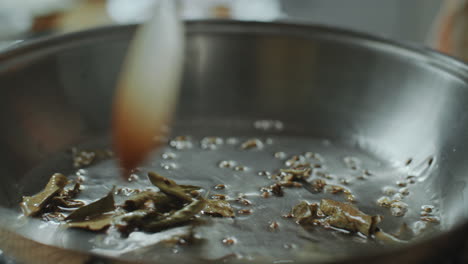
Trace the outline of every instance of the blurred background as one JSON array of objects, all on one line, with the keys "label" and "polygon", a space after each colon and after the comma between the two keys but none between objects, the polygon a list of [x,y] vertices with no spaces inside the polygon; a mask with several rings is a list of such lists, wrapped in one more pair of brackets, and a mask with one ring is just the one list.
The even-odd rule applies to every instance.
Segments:
[{"label": "blurred background", "polygon": [[[183,7],[183,15],[185,19],[215,18],[267,21],[290,21],[300,23],[316,23],[337,26],[387,37],[393,39],[421,43],[442,49],[438,46],[442,45],[437,38],[441,31],[441,24],[451,11],[461,7],[462,0],[310,0],[181,0]],[[138,23],[146,20],[150,14],[151,8],[158,0],[0,0],[0,49],[20,41],[50,34],[59,34],[103,25],[116,24]],[[450,53],[450,48],[443,50]]]}]

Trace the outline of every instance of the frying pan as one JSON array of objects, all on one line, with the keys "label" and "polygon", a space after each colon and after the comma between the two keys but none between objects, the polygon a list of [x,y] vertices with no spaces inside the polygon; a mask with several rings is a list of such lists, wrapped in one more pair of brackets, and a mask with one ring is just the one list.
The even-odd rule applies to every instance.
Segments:
[{"label": "frying pan", "polygon": [[[252,124],[255,120],[276,119],[284,121],[285,130],[271,132],[268,136],[319,139],[323,142],[345,142],[350,148],[366,151],[368,159],[377,159],[390,166],[405,168],[405,173],[422,174],[421,183],[415,187],[437,198],[441,221],[440,231],[435,231],[425,238],[401,247],[386,249],[357,249],[344,256],[308,260],[343,263],[377,262],[382,263],[427,263],[431,261],[453,263],[464,260],[460,254],[466,246],[468,223],[467,191],[468,153],[465,147],[468,137],[468,68],[464,63],[422,47],[401,44],[375,37],[328,27],[284,24],[241,22],[200,21],[188,23],[185,73],[173,134],[219,135],[219,136],[259,134]],[[118,73],[135,26],[115,26],[50,38],[17,46],[0,54],[0,122],[2,126],[0,133],[0,247],[4,253],[23,262],[42,263],[108,263],[144,261],[140,259],[117,258],[94,251],[88,234],[40,224],[35,220],[18,218],[17,207],[22,195],[38,192],[53,172],[73,173],[69,147],[84,144],[107,144],[106,138],[109,134],[111,102]],[[382,187],[368,183],[369,192]],[[431,166],[429,170],[421,169],[429,159]],[[203,167],[197,167],[194,171],[203,172]]]}]

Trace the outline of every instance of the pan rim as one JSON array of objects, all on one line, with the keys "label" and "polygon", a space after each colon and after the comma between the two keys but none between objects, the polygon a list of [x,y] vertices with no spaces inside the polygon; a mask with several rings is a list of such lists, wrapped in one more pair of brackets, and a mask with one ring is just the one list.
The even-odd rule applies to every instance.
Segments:
[{"label": "pan rim", "polygon": [[[358,46],[370,48],[374,50],[384,49],[389,53],[409,56],[413,59],[418,59],[422,62],[449,73],[461,79],[464,83],[468,83],[468,63],[450,55],[438,51],[424,45],[408,41],[394,40],[387,37],[374,35],[353,30],[321,24],[312,24],[281,22],[265,22],[249,21],[227,20],[208,19],[206,20],[192,20],[186,21],[188,33],[245,33],[280,34],[284,36],[294,36],[305,37],[315,35],[323,39],[325,34],[330,39],[336,42],[350,43]],[[113,36],[117,38],[125,32],[133,33],[139,24],[128,24],[126,25],[109,25],[56,35],[46,36],[31,40],[18,41],[0,52],[0,64],[7,64],[21,56],[33,55],[39,51],[45,54],[60,47],[62,48],[77,46],[87,42],[106,39]],[[4,67],[0,67],[0,72],[4,71]]]}]

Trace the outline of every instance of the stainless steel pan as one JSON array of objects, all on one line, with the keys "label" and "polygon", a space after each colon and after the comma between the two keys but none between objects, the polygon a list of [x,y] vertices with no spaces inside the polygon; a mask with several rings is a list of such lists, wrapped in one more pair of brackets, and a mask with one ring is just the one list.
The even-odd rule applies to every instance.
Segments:
[{"label": "stainless steel pan", "polygon": [[[400,44],[374,37],[327,27],[261,23],[205,21],[188,23],[187,58],[184,81],[174,134],[218,135],[222,136],[259,134],[251,123],[260,119],[276,119],[284,121],[285,129],[261,135],[327,140],[325,142],[343,142],[352,149],[366,152],[370,158],[419,176],[421,181],[414,193],[424,193],[412,198],[415,203],[428,193],[439,200],[441,231],[435,231],[424,239],[399,248],[371,250],[357,248],[345,256],[328,257],[315,260],[335,262],[426,263],[430,261],[461,261],[461,252],[468,238],[467,165],[468,151],[464,148],[468,138],[468,67],[463,63],[424,48]],[[2,92],[0,99],[0,206],[0,247],[6,253],[26,262],[67,262],[118,261],[107,256],[101,256],[90,246],[88,234],[59,230],[53,227],[37,228],[37,222],[18,220],[15,209],[22,195],[38,192],[52,171],[72,172],[68,147],[83,144],[105,144],[101,139],[108,136],[111,104],[116,78],[129,41],[134,31],[135,26],[120,26],[100,29],[52,38],[22,45],[0,54],[0,85]],[[381,188],[378,184],[369,184],[369,190]],[[194,166],[200,173],[204,168]],[[405,165],[410,157],[413,163]],[[135,261],[128,258],[119,261]]]}]

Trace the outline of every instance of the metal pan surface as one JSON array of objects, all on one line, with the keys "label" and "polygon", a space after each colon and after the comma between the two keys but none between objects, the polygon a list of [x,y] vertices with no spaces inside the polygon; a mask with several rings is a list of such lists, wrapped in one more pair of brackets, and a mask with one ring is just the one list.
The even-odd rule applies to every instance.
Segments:
[{"label": "metal pan surface", "polygon": [[[230,195],[245,193],[258,205],[253,210],[263,216],[255,221],[248,217],[240,217],[235,224],[249,226],[256,238],[240,237],[237,250],[247,256],[253,255],[252,248],[261,256],[273,248],[296,243],[283,236],[261,231],[269,220],[280,217],[284,209],[280,204],[291,204],[302,199],[313,200],[319,198],[296,190],[287,190],[285,197],[269,200],[266,206],[253,193],[270,181],[257,175],[262,170],[274,171],[280,168],[283,161],[274,156],[278,151],[291,155],[318,151],[325,159],[325,168],[338,180],[348,177],[355,182],[349,188],[355,190],[361,208],[371,213],[387,214],[385,228],[392,231],[403,222],[417,222],[421,205],[434,204],[439,209],[440,225],[425,238],[398,248],[370,250],[364,245],[354,247],[329,239],[328,233],[320,231],[310,234],[314,247],[322,248],[310,260],[329,262],[427,263],[427,261],[455,260],[465,245],[468,222],[466,160],[468,153],[463,147],[468,138],[468,67],[463,63],[430,50],[343,30],[319,26],[244,22],[201,21],[188,23],[185,76],[173,135],[190,135],[192,147],[188,150],[169,147],[162,152],[174,152],[178,159],[172,163],[161,158],[160,152],[141,170],[156,170],[177,180],[200,184],[210,187],[221,181],[232,187]],[[52,173],[57,171],[76,176],[77,171],[72,165],[69,149],[74,146],[108,146],[111,102],[119,69],[135,26],[118,26],[87,31],[23,44],[0,54],[0,122],[3,127],[0,131],[0,215],[0,249],[26,262],[82,262],[102,260],[113,262],[146,261],[131,254],[120,254],[96,246],[96,236],[43,225],[39,229],[37,221],[17,219],[17,207],[22,195],[38,192]],[[383,195],[382,189],[407,177],[414,176],[418,181],[409,187],[410,194],[405,200],[410,205],[407,218],[393,217],[375,205],[375,200]],[[111,161],[79,172],[98,179],[96,186],[116,175],[115,164]],[[376,177],[358,181],[345,162],[351,157],[357,159],[364,169],[371,170]],[[251,138],[258,138],[265,147],[256,153],[239,150],[238,145]],[[221,137],[224,145],[215,151],[206,150],[200,142],[207,136]],[[246,167],[245,171],[223,170],[217,165],[225,160],[233,160]],[[220,246],[211,257],[215,259],[229,253]],[[279,255],[276,260],[287,260],[297,255]],[[216,240],[226,236],[210,232]],[[283,229],[287,230],[290,224],[282,222]],[[152,260],[167,261],[156,255]],[[96,195],[106,188],[96,188]]]}]

